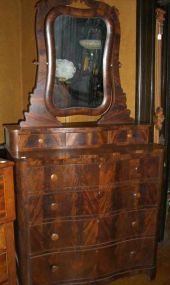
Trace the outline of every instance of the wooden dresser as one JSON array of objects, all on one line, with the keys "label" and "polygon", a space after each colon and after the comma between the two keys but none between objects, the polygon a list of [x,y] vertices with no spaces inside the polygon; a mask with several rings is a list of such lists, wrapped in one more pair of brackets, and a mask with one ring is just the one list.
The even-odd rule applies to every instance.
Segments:
[{"label": "wooden dresser", "polygon": [[13,163],[5,160],[0,159],[0,284],[7,285],[16,285],[16,273],[15,256],[14,235],[13,222],[15,218],[14,196],[13,177]]},{"label": "wooden dresser", "polygon": [[[91,0],[43,0],[38,2],[36,28],[38,52],[38,69],[36,87],[30,99],[29,111],[25,113],[25,118],[18,126],[6,126],[6,148],[10,156],[15,162],[15,177],[17,216],[17,250],[19,266],[19,277],[20,285],[67,285],[107,284],[116,278],[143,272],[147,273],[151,279],[155,277],[157,245],[161,197],[163,162],[163,147],[149,143],[150,126],[136,123],[131,117],[126,105],[126,96],[121,87],[119,73],[119,52],[120,28],[117,9],[102,2]],[[83,122],[71,123],[68,119],[80,115],[86,116],[87,121],[93,118],[93,122]],[[74,7],[75,2],[85,6],[85,8]]]},{"label": "wooden dresser", "polygon": [[[159,225],[159,214],[161,199],[161,193],[163,158],[163,150],[161,146],[144,143],[142,133],[138,136],[139,143],[141,137],[144,144],[132,144],[128,144],[128,140],[121,141],[116,139],[122,137],[125,132],[133,127],[129,125],[122,130],[122,136],[119,129],[114,143],[96,147],[85,147],[65,149],[44,149],[31,146],[28,142],[32,141],[30,131],[15,130],[15,141],[18,134],[18,140],[25,151],[17,152],[11,152],[15,161],[16,191],[16,196],[18,208],[18,253],[21,284],[25,285],[98,284],[104,284],[120,276],[134,274],[141,272],[147,272],[151,279],[155,277],[156,267],[157,233]],[[75,133],[81,135],[81,130],[74,128]],[[42,136],[36,134],[37,143]],[[55,139],[57,128],[54,134],[49,135]]]}]

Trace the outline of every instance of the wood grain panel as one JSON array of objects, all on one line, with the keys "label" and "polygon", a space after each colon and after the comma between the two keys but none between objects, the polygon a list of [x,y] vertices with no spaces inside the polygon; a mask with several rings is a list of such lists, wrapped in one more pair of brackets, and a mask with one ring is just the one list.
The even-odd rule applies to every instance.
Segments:
[{"label": "wood grain panel", "polygon": [[2,175],[0,175],[0,219],[2,219],[6,216],[5,205],[5,200],[4,185],[4,176]]},{"label": "wood grain panel", "polygon": [[[58,191],[62,188],[67,187],[89,186],[93,187],[94,186],[99,185],[99,167],[97,163],[91,164],[81,164],[83,165],[77,163],[76,165],[72,164],[64,165],[48,165],[40,167],[27,168],[24,174],[25,179],[23,187],[24,187],[25,191],[32,192],[39,192]],[[26,180],[26,177],[29,177],[29,181]]]},{"label": "wood grain panel", "polygon": [[112,214],[116,211],[123,209],[128,209],[126,210],[157,206],[159,202],[159,197],[160,195],[159,190],[160,184],[157,180],[157,183],[153,182],[149,182],[138,184],[133,183],[133,184],[126,185],[126,184],[115,187],[109,187],[91,188],[90,191],[80,191],[75,192],[65,191],[66,192],[61,191],[57,193],[52,194],[40,195],[32,195],[28,197],[27,208],[27,214],[28,222],[32,224],[36,224],[45,221],[49,220],[56,219],[56,217],[66,218],[71,217],[84,217],[97,215]]},{"label": "wood grain panel", "polygon": [[30,227],[30,253],[32,254],[46,252],[50,250],[57,251],[61,249],[67,250],[72,248],[72,251],[75,247],[81,247],[96,246],[101,244],[105,244],[117,241],[121,241],[137,237],[151,236],[155,235],[156,229],[157,209],[147,209],[149,210],[134,211],[128,212],[124,210],[117,214],[110,216],[99,217],[86,219],[68,220],[59,220],[49,223],[44,223]]},{"label": "wood grain panel", "polygon": [[48,254],[31,258],[31,268],[32,274],[33,284],[39,285],[44,284],[44,285],[53,284],[57,285],[71,283],[76,284],[85,281],[88,283],[89,280],[95,280],[96,281],[103,277],[108,276],[112,274],[119,273],[122,271],[135,269],[142,266],[143,267],[148,268],[152,266],[153,258],[153,251],[155,244],[152,239],[141,239],[137,240],[132,240],[114,245],[96,249],[83,251],[77,251],[61,253],[55,254],[57,253]]},{"label": "wood grain panel", "polygon": [[4,225],[0,225],[0,252],[4,251],[6,248],[6,244],[5,233],[5,229]]},{"label": "wood grain panel", "polygon": [[5,253],[1,254],[0,255],[0,282],[2,285],[5,281],[6,283],[8,279],[7,264],[7,258]]}]

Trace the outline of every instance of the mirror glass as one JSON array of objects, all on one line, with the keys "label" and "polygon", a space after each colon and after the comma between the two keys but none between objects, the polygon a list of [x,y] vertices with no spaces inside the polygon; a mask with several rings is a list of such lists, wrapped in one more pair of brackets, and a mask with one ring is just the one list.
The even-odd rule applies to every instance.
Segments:
[{"label": "mirror glass", "polygon": [[95,108],[101,105],[103,101],[103,60],[107,31],[106,24],[103,19],[99,17],[87,18],[76,17],[65,15],[59,15],[54,22],[55,63],[55,80],[52,95],[53,104],[58,108],[67,108],[80,107]]}]

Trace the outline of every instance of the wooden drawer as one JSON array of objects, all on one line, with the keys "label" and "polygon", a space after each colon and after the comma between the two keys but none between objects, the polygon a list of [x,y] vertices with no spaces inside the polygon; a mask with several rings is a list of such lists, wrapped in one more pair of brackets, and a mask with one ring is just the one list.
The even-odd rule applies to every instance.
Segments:
[{"label": "wooden drawer", "polygon": [[99,165],[99,185],[105,185],[103,186],[111,185],[125,181],[135,180],[142,181],[146,179],[156,179],[161,177],[162,173],[162,158],[158,154],[154,154],[136,153],[130,154],[123,154],[114,159],[111,154],[110,157],[104,158],[102,162]]},{"label": "wooden drawer", "polygon": [[83,187],[106,186],[113,185],[127,181],[133,180],[142,181],[148,179],[156,179],[160,178],[162,173],[161,162],[161,158],[157,153],[149,155],[144,153],[140,154],[133,153],[124,155],[116,154],[104,155],[97,158],[95,156],[93,163],[77,163],[73,164],[68,160],[55,165],[55,160],[52,164],[48,161],[46,161],[44,166],[42,161],[37,161],[35,165],[32,166],[28,164],[24,169],[22,176],[22,185],[23,191],[30,193],[39,192],[47,192],[52,191],[69,190],[67,188],[77,187],[83,191]]},{"label": "wooden drawer", "polygon": [[6,236],[5,229],[5,225],[0,225],[0,253],[4,251],[6,248]]},{"label": "wooden drawer", "polygon": [[[1,254],[0,252],[0,284],[3,284],[8,281],[8,275],[7,262],[7,258],[6,253]],[[14,283],[15,285],[15,280]]]},{"label": "wooden drawer", "polygon": [[2,219],[6,217],[5,201],[5,196],[4,181],[4,177],[0,172],[0,219]]},{"label": "wooden drawer", "polygon": [[143,268],[152,267],[154,260],[154,250],[155,244],[154,240],[150,239],[141,239],[137,240],[132,240],[108,246],[101,248],[92,249],[84,251],[77,251],[61,253],[53,253],[35,257],[31,258],[30,263],[31,261],[32,284],[40,285],[59,284],[68,284],[66,283],[78,284],[75,282],[86,281],[88,285],[88,280],[97,279],[116,273],[120,273],[122,271],[135,269],[139,268]]},{"label": "wooden drawer", "polygon": [[8,162],[0,159],[0,224],[14,219],[15,215],[14,203],[14,199],[13,180],[13,164],[12,162]]},{"label": "wooden drawer", "polygon": [[[14,234],[13,223],[11,222],[9,223],[7,223],[0,225],[0,285],[1,283],[1,274],[2,276],[2,280],[7,281],[9,285],[15,285],[16,283],[16,272],[15,257],[14,238]],[[5,284],[7,283],[3,283],[1,284]]]},{"label": "wooden drawer", "polygon": [[50,134],[46,134],[40,133],[42,134],[28,134],[30,135],[25,134],[22,135],[20,140],[19,141],[19,149],[23,151],[27,151],[35,149],[45,149],[49,148],[54,149],[62,147],[65,145],[65,139],[66,135],[63,133]]},{"label": "wooden drawer", "polygon": [[53,222],[40,224],[42,225],[31,226],[29,231],[30,241],[30,253],[33,254],[43,252],[50,250],[58,250],[62,248],[65,250],[70,248],[94,246],[102,244],[107,243],[124,240],[137,237],[152,236],[156,234],[157,209],[146,209],[148,210],[134,211],[128,212],[122,211],[118,214],[110,216],[91,218],[92,219],[67,220],[60,220]]},{"label": "wooden drawer", "polygon": [[[25,177],[25,181],[23,181],[24,185],[23,185],[25,189],[29,192],[41,192],[58,191],[62,188],[67,187],[81,187],[88,186],[92,187],[99,184],[99,168],[98,164],[88,164],[87,165],[81,164],[56,165],[56,166],[52,165],[48,165],[44,167],[42,166],[38,167],[32,167],[28,168],[23,178]],[[29,177],[29,180],[26,179]]]},{"label": "wooden drawer", "polygon": [[64,218],[75,217],[84,217],[97,215],[101,214],[102,215],[111,214],[115,211],[123,209],[131,210],[132,209],[138,209],[147,207],[151,207],[159,205],[160,190],[160,183],[158,180],[157,182],[137,183],[131,183],[125,184],[115,187],[110,187],[90,188],[91,191],[60,191],[57,193],[53,193],[42,195],[34,195],[28,196],[27,201],[27,206],[25,210],[27,214],[27,218],[29,223],[34,224],[40,223],[44,221],[55,219],[58,217]]},{"label": "wooden drawer", "polygon": [[120,128],[116,130],[110,130],[109,133],[109,142],[118,145],[139,144],[144,144],[148,143],[148,140],[149,130],[145,128],[136,127],[138,128],[132,127],[128,127]]}]

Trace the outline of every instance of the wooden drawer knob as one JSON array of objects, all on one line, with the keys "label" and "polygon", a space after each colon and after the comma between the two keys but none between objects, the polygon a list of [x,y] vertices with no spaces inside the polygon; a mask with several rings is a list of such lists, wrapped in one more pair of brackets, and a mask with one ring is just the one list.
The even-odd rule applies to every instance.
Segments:
[{"label": "wooden drawer knob", "polygon": [[99,191],[97,194],[97,198],[102,198],[102,193]]},{"label": "wooden drawer knob", "polygon": [[132,221],[131,225],[132,225],[133,228],[136,227],[137,223],[136,221]]},{"label": "wooden drawer knob", "polygon": [[132,133],[128,133],[127,136],[128,139],[131,139],[132,137]]},{"label": "wooden drawer knob", "polygon": [[135,198],[140,199],[141,195],[140,192],[136,192],[138,193],[133,193],[133,195]]},{"label": "wooden drawer knob", "polygon": [[136,252],[132,250],[131,252],[130,250],[130,256],[134,256]]},{"label": "wooden drawer knob", "polygon": [[54,202],[50,204],[52,205],[50,206],[51,208],[51,210],[56,210],[57,208],[57,203]]},{"label": "wooden drawer knob", "polygon": [[60,240],[59,239],[59,235],[57,233],[53,233],[51,236],[51,240],[54,241]]},{"label": "wooden drawer knob", "polygon": [[59,270],[59,266],[55,265],[52,265],[51,268],[50,268],[52,273],[54,273],[58,271]]},{"label": "wooden drawer knob", "polygon": [[39,144],[43,144],[44,142],[45,141],[41,138],[38,139]]},{"label": "wooden drawer knob", "polygon": [[57,174],[52,174],[51,177],[51,181],[55,182],[59,179],[58,178]]}]

